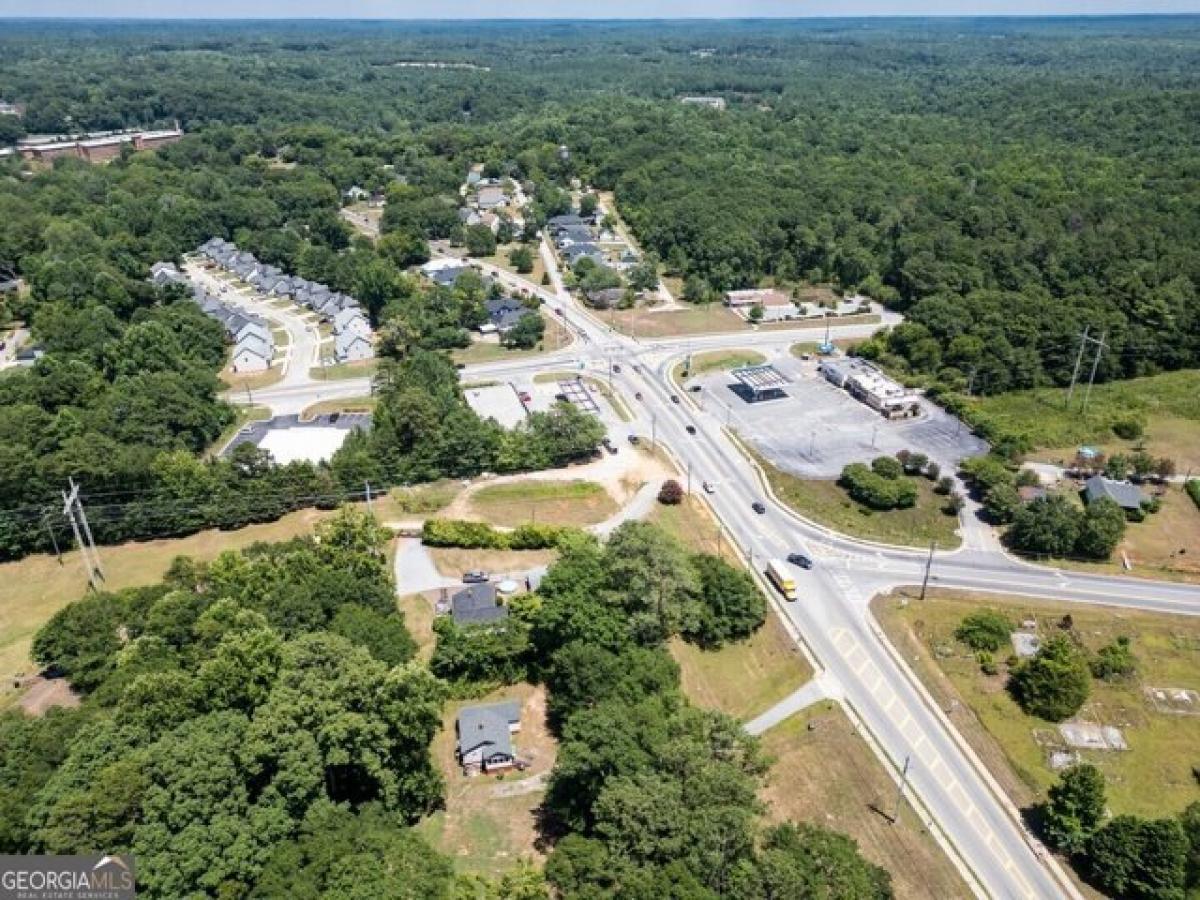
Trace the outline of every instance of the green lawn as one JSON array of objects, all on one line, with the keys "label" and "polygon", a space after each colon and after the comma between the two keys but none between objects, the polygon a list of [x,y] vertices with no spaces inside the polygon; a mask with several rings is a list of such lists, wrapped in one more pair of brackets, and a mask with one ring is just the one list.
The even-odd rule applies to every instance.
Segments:
[{"label": "green lawn", "polygon": [[317,416],[340,412],[359,413],[370,412],[374,410],[377,400],[372,397],[356,397],[352,398],[334,399],[317,402],[305,408],[300,415],[301,419],[307,420]]},{"label": "green lawn", "polygon": [[1098,385],[1093,388],[1086,415],[1079,412],[1083,392],[1077,389],[1071,408],[1066,408],[1066,389],[1045,388],[971,400],[971,409],[977,414],[1026,435],[1039,452],[1034,455],[1051,461],[1070,461],[1079,445],[1098,446],[1107,452],[1128,451],[1137,443],[1118,439],[1112,431],[1113,422],[1135,418],[1146,426],[1145,449],[1154,456],[1167,456],[1175,460],[1180,471],[1200,467],[1200,370],[1188,370]]},{"label": "green lawn", "polygon": [[603,486],[594,482],[582,481],[521,480],[516,482],[486,486],[475,491],[470,497],[470,507],[479,516],[496,525],[514,527],[531,521],[547,524],[584,526],[602,522],[617,511],[617,504]]},{"label": "green lawn", "polygon": [[852,500],[834,480],[804,479],[779,470],[748,446],[747,450],[762,467],[776,496],[798,513],[835,530],[863,538],[892,544],[927,547],[934,540],[941,549],[957,548],[961,541],[956,532],[959,518],[941,511],[947,499],[933,492],[933,483],[922,477],[911,478],[918,488],[918,499],[914,508],[885,511],[874,511]]},{"label": "green lawn", "polygon": [[1077,719],[1120,727],[1130,748],[1125,751],[1082,751],[1083,757],[1103,770],[1108,784],[1108,801],[1113,814],[1173,815],[1200,798],[1200,786],[1193,772],[1200,746],[1200,715],[1176,715],[1155,711],[1142,690],[1147,687],[1200,689],[1200,622],[1193,618],[988,595],[959,594],[935,590],[924,603],[912,602],[906,607],[883,597],[874,604],[882,626],[937,699],[1015,800],[1022,805],[1038,801],[1057,778],[1047,763],[1048,751],[1057,738],[1056,725],[1025,715],[1005,690],[1004,652],[997,654],[1001,673],[992,677],[983,675],[972,653],[953,638],[953,631],[967,613],[983,606],[1003,609],[1015,622],[1035,618],[1042,636],[1056,632],[1064,615],[1071,614],[1075,637],[1092,651],[1122,635],[1130,637],[1139,663],[1139,673],[1129,682],[1110,683],[1093,680],[1090,698]]},{"label": "green lawn", "polygon": [[[757,365],[766,362],[766,357],[757,351],[747,350],[718,350],[691,354],[688,376],[698,376],[708,372],[728,370],[744,366]],[[682,375],[682,364],[676,367],[677,381]]]},{"label": "green lawn", "polygon": [[376,373],[378,366],[378,360],[371,359],[348,363],[344,363],[314,367],[310,369],[309,373],[311,378],[319,380],[335,380],[352,378],[371,377]]}]

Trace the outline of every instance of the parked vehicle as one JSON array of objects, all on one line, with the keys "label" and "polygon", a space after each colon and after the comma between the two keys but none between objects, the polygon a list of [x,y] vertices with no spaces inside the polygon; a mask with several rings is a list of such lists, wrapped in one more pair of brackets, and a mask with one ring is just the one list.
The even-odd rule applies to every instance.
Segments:
[{"label": "parked vehicle", "polygon": [[702,391],[702,385],[698,384],[694,384],[687,389],[691,392],[698,392]]},{"label": "parked vehicle", "polygon": [[813,561],[803,553],[793,552],[786,557],[788,562],[807,570],[813,568]]},{"label": "parked vehicle", "polygon": [[631,434],[628,436],[628,440],[631,445],[636,445],[640,443],[640,438],[635,434]]},{"label": "parked vehicle", "polygon": [[772,560],[768,563],[766,574],[768,578],[788,601],[793,601],[797,600],[796,585],[794,578],[784,562],[780,560]]},{"label": "parked vehicle", "polygon": [[766,508],[764,504],[760,501],[755,501],[752,505],[752,509],[759,514],[765,514]]},{"label": "parked vehicle", "polygon": [[478,570],[471,570],[462,574],[462,582],[468,584],[485,583],[489,581],[489,576],[486,571]]}]

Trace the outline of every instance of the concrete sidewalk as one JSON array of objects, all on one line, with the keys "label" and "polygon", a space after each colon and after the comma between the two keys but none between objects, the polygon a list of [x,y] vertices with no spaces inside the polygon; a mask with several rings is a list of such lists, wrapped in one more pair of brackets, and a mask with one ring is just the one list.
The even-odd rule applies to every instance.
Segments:
[{"label": "concrete sidewalk", "polygon": [[822,672],[796,691],[743,726],[750,735],[760,735],[800,711],[816,702],[827,699],[834,699],[840,694],[830,682],[829,676]]}]

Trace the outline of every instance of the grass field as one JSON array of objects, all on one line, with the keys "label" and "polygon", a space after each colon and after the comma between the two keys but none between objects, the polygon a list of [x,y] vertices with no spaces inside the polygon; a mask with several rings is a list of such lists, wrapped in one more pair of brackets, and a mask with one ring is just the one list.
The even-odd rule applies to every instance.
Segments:
[{"label": "grass field", "polygon": [[354,378],[373,377],[378,368],[378,359],[369,359],[358,361],[313,367],[309,371],[309,376],[317,380],[328,381]]},{"label": "grass field", "polygon": [[[83,595],[88,587],[78,552],[64,552],[61,566],[53,555],[34,555],[19,561],[0,564],[0,710],[13,701],[12,676],[35,671],[28,654],[34,634],[54,612]],[[306,510],[290,514],[275,522],[250,526],[232,531],[207,530],[184,538],[129,543],[98,549],[108,588],[112,590],[158,582],[176,556],[185,555],[205,560],[212,559],[225,550],[241,548],[258,541],[279,541],[310,532],[316,523],[335,514],[331,511]]]},{"label": "grass field", "polygon": [[232,392],[245,396],[247,390],[252,391],[268,387],[278,383],[283,377],[282,365],[273,365],[265,371],[248,373],[235,372],[231,367],[227,366],[220,372],[218,376],[221,382]]},{"label": "grass field", "polygon": [[830,528],[862,538],[900,545],[927,546],[935,539],[941,549],[953,549],[962,542],[956,531],[958,518],[941,511],[946,499],[933,492],[933,483],[922,477],[911,478],[918,488],[918,500],[913,508],[884,511],[874,511],[850,499],[845,490],[832,480],[812,480],[799,478],[775,467],[750,448],[750,453],[762,467],[776,496],[798,513]]},{"label": "grass field", "polygon": [[439,850],[450,857],[458,873],[497,875],[512,868],[523,859],[539,864],[544,857],[537,847],[537,810],[543,798],[544,781],[556,758],[557,745],[545,724],[545,688],[520,684],[503,688],[481,700],[467,701],[472,704],[513,699],[522,701],[521,731],[513,737],[517,755],[531,763],[525,772],[513,772],[500,776],[464,777],[454,757],[456,715],[465,702],[450,702],[445,709],[442,728],[433,741],[430,753],[446,781],[445,809],[422,820],[415,828]]},{"label": "grass field", "polygon": [[876,809],[893,812],[896,786],[842,712],[833,703],[823,703],[800,712],[764,734],[763,746],[775,760],[762,796],[769,808],[769,818],[775,821],[809,821],[844,832],[856,840],[865,857],[886,869],[892,876],[897,898],[964,898],[972,896],[951,863],[909,804],[903,804],[897,824],[893,824]]},{"label": "grass field", "polygon": [[728,645],[716,651],[704,650],[678,639],[671,641],[670,650],[681,670],[681,680],[685,694],[698,705],[723,711],[742,721],[748,721],[793,693],[812,677],[811,667],[774,612],[770,610],[766,621],[759,631],[745,641]]},{"label": "grass field", "polygon": [[482,257],[481,261],[505,270],[536,285],[541,285],[545,269],[540,253],[538,253],[536,244],[530,246],[533,262],[532,272],[526,273],[519,273],[510,261],[509,254],[522,245],[518,242],[497,247],[497,253],[488,257]]},{"label": "grass field", "polygon": [[485,486],[471,494],[469,500],[470,509],[481,518],[496,525],[513,527],[529,522],[560,525],[586,526],[604,521],[617,511],[617,504],[602,485],[589,481],[522,480],[509,483]]},{"label": "grass field", "polygon": [[432,627],[435,619],[434,602],[421,594],[413,594],[398,598],[397,607],[403,613],[406,626],[417,646],[417,658],[427,664],[436,646],[436,637]]},{"label": "grass field", "polygon": [[305,408],[300,415],[301,420],[306,420],[319,416],[338,412],[361,413],[373,412],[378,400],[372,397],[352,397],[354,398],[335,399],[320,401]]},{"label": "grass field", "polygon": [[642,309],[597,311],[596,317],[622,333],[642,337],[658,337],[716,332],[732,332],[749,330],[746,322],[720,304],[706,304],[679,310],[653,312]]},{"label": "grass field", "polygon": [[1079,414],[1080,392],[1076,392],[1072,411],[1064,408],[1066,393],[1065,389],[1047,388],[976,399],[972,407],[991,419],[1027,435],[1038,450],[1034,457],[1060,463],[1073,459],[1077,447],[1085,444],[1099,447],[1108,453],[1131,450],[1137,442],[1120,440],[1112,432],[1113,422],[1135,418],[1146,425],[1145,450],[1155,456],[1165,456],[1174,459],[1181,473],[1190,468],[1200,469],[1200,370],[1188,370],[1098,385],[1093,388],[1086,416]]},{"label": "grass field", "polygon": [[[761,353],[751,350],[718,350],[691,354],[688,377],[702,375],[708,372],[730,370],[741,366],[758,365],[766,362],[766,357]],[[676,370],[679,376],[683,376],[682,363]]]},{"label": "grass field", "polygon": [[536,567],[549,565],[557,558],[558,552],[552,549],[540,550],[494,550],[451,548],[429,548],[429,554],[439,572],[446,577],[459,577],[463,572],[474,569],[481,569],[494,574],[508,574],[524,572]]},{"label": "grass field", "polygon": [[497,342],[479,341],[473,342],[470,347],[452,350],[451,357],[455,363],[467,365],[530,357],[560,349],[568,345],[571,339],[569,332],[558,322],[556,317],[542,314],[546,324],[544,337],[540,344],[532,349],[508,349]]},{"label": "grass field", "polygon": [[450,505],[463,489],[462,483],[452,479],[444,479],[435,482],[395,488],[389,492],[389,497],[397,511],[403,514],[415,514],[426,515],[438,512]]},{"label": "grass field", "polygon": [[878,598],[874,605],[881,624],[941,705],[1016,802],[1021,806],[1040,800],[1056,779],[1046,760],[1058,734],[1053,724],[1025,715],[1004,690],[1004,664],[997,676],[986,677],[968,650],[953,639],[953,631],[966,613],[982,606],[1004,609],[1016,622],[1033,617],[1042,635],[1054,632],[1065,613],[1072,616],[1075,633],[1091,651],[1122,635],[1130,637],[1139,663],[1139,674],[1128,683],[1093,682],[1090,698],[1077,719],[1121,728],[1130,748],[1126,751],[1083,751],[1081,755],[1104,771],[1108,785],[1108,804],[1114,814],[1127,813],[1153,817],[1178,813],[1189,803],[1200,799],[1200,787],[1193,773],[1200,741],[1200,715],[1174,715],[1154,711],[1143,692],[1144,687],[1200,689],[1200,622],[1190,618],[1005,597],[934,591],[928,600],[903,607],[894,599]]}]

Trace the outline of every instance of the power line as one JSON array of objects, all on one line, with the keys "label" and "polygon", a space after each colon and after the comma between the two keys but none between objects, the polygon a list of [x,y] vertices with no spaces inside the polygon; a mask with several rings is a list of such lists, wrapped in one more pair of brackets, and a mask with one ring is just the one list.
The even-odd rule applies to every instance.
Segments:
[{"label": "power line", "polygon": [[104,578],[99,556],[79,495],[79,486],[69,477],[70,493],[62,492],[64,504],[63,515],[69,519],[76,544],[79,549],[90,588],[97,592]]}]

